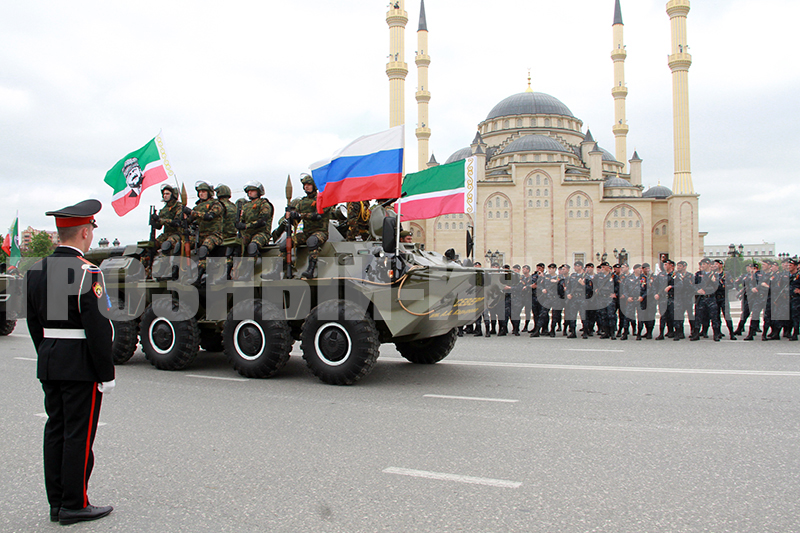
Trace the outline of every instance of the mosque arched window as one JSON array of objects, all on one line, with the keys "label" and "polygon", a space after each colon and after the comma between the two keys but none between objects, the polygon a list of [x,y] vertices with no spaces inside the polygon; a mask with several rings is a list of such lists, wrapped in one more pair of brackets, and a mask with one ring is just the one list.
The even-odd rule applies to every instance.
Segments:
[{"label": "mosque arched window", "polygon": [[549,181],[548,178],[545,178],[544,181],[544,185],[547,186],[549,185]]},{"label": "mosque arched window", "polygon": [[573,211],[569,211],[569,218],[573,218]]},{"label": "mosque arched window", "polygon": [[557,122],[557,126],[558,128],[562,128],[563,127],[563,123],[561,119],[558,119]]},{"label": "mosque arched window", "polygon": [[619,223],[618,221],[614,221],[614,227],[617,228],[619,227]]},{"label": "mosque arched window", "polygon": [[611,221],[607,221],[607,228],[611,228]]},{"label": "mosque arched window", "polygon": [[582,214],[580,210],[578,210],[577,213],[577,218],[581,218]]},{"label": "mosque arched window", "polygon": [[633,211],[631,210],[628,211],[628,216],[632,217],[633,215]]},{"label": "mosque arched window", "polygon": [[536,201],[536,205],[537,209],[539,207],[541,207],[541,201],[539,200]]},{"label": "mosque arched window", "polygon": [[508,211],[504,211],[504,218],[507,219],[508,219],[509,212]]},{"label": "mosque arched window", "polygon": [[641,225],[640,221],[637,220],[635,224],[636,229],[641,227]]},{"label": "mosque arched window", "polygon": [[493,218],[493,214],[490,210],[488,213],[488,218],[491,219]]},{"label": "mosque arched window", "polygon": [[614,210],[614,217],[618,217],[619,215],[619,214],[618,210]]},{"label": "mosque arched window", "polygon": [[445,228],[443,229],[447,230],[451,228],[449,228],[449,223],[445,223]]},{"label": "mosque arched window", "polygon": [[523,120],[520,118],[519,117],[516,121],[516,125],[518,128],[522,128],[523,126]]},{"label": "mosque arched window", "polygon": [[554,155],[552,154],[548,154],[547,158],[548,162],[553,162],[554,160]]},{"label": "mosque arched window", "polygon": [[509,120],[504,120],[503,124],[503,128],[506,129],[508,129],[510,126]]},{"label": "mosque arched window", "polygon": [[537,198],[539,196],[541,196],[541,190],[539,189],[536,190],[536,194]]},{"label": "mosque arched window", "polygon": [[551,120],[548,118],[546,118],[545,121],[545,127],[550,127],[551,123]]},{"label": "mosque arched window", "polygon": [[528,189],[528,194],[526,194],[530,197],[533,196],[533,191],[532,189]]},{"label": "mosque arched window", "polygon": [[666,235],[667,233],[667,227],[668,226],[664,225],[662,227],[662,234]]},{"label": "mosque arched window", "polygon": [[549,196],[549,191],[548,189],[544,189],[544,196]]},{"label": "mosque arched window", "polygon": [[589,216],[589,211],[587,210],[585,210],[584,213],[585,218],[588,218]]},{"label": "mosque arched window", "polygon": [[569,207],[573,207],[573,200],[569,200]]},{"label": "mosque arched window", "polygon": [[633,225],[633,221],[629,220],[628,222],[628,226],[630,229]]},{"label": "mosque arched window", "polygon": [[459,225],[459,229],[464,229],[464,225],[463,222],[460,222]]},{"label": "mosque arched window", "polygon": [[503,207],[508,207],[508,200],[504,200],[504,204]]},{"label": "mosque arched window", "polygon": [[528,178],[527,183],[528,186],[532,186],[533,185],[532,178]]},{"label": "mosque arched window", "polygon": [[533,201],[531,200],[528,201],[528,205],[529,209],[531,207],[533,207]]},{"label": "mosque arched window", "polygon": [[442,223],[438,223],[437,225],[437,229],[441,230],[442,228]]},{"label": "mosque arched window", "polygon": [[538,175],[536,177],[536,184],[539,185],[541,184],[541,177],[542,176]]},{"label": "mosque arched window", "polygon": [[544,207],[549,207],[549,203],[548,200],[545,200],[544,203]]},{"label": "mosque arched window", "polygon": [[660,235],[660,231],[659,228],[656,228],[655,231],[655,235]]}]

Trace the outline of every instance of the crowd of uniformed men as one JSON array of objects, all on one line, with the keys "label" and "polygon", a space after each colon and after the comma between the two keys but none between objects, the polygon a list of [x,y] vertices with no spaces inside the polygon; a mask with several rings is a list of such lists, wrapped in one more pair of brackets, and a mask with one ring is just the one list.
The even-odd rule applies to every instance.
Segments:
[{"label": "crowd of uniformed men", "polygon": [[[797,340],[800,317],[800,277],[797,259],[787,259],[780,262],[766,260],[760,265],[754,262],[747,263],[745,273],[735,279],[729,279],[723,269],[723,261],[705,258],[700,261],[698,272],[692,273],[685,261],[675,262],[669,259],[659,262],[654,272],[648,263],[633,265],[600,263],[597,268],[591,263],[576,262],[571,273],[570,266],[539,263],[533,273],[529,265],[514,265],[513,270],[519,274],[519,282],[505,287],[505,297],[493,308],[486,310],[474,325],[459,329],[459,336],[469,332],[476,336],[507,335],[510,320],[514,336],[527,331],[531,337],[554,336],[559,332],[570,338],[589,338],[597,332],[601,339],[671,339],[678,341],[685,338],[685,318],[690,323],[690,341],[706,337],[710,326],[714,342],[723,339],[721,326],[723,318],[731,341],[746,331],[745,340],[753,340],[760,332],[762,340],[780,340],[781,330],[785,339]],[[734,289],[741,301],[742,312],[735,329],[730,311],[729,296]],[[579,331],[577,323],[579,317],[582,325]]]}]

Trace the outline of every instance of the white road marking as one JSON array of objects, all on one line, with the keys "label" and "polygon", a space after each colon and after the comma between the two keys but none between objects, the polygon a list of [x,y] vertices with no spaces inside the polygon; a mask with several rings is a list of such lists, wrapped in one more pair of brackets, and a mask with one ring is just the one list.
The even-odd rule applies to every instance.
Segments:
[{"label": "white road marking", "polygon": [[[660,373],[695,374],[728,375],[766,376],[800,377],[800,371],[774,371],[719,369],[696,369],[674,368],[632,367],[602,366],[523,363],[510,363],[475,361],[453,361],[442,361],[436,364],[444,365],[483,366],[501,368],[517,368],[592,371],[621,372]],[[385,359],[391,359],[405,362],[405,358],[394,358],[386,357]]]},{"label": "white road marking", "polygon": [[243,382],[250,381],[245,378],[230,378],[226,377],[208,376],[199,375],[191,374],[186,374],[186,377],[189,377],[205,379],[224,380],[228,381]]},{"label": "white road marking", "polygon": [[563,351],[587,352],[607,352],[624,353],[624,350],[618,349],[620,350],[612,349],[579,349],[573,348],[571,349],[563,349]]},{"label": "white road marking", "polygon": [[14,359],[28,361],[37,361],[37,359],[35,358],[16,357],[15,357]]},{"label": "white road marking", "polygon": [[511,403],[515,403],[520,400],[510,399],[487,398],[477,397],[453,396],[448,395],[426,394],[422,397],[432,398],[447,399],[463,400],[480,401],[494,402]]},{"label": "white road marking", "polygon": [[793,355],[800,356],[800,352],[785,352],[781,353],[776,353],[776,355]]},{"label": "white road marking", "polygon": [[[33,416],[35,416],[43,418],[47,418],[47,414],[45,413],[37,413]],[[98,425],[98,427],[107,425],[107,423],[103,422],[99,422]]]},{"label": "white road marking", "polygon": [[451,474],[393,467],[389,467],[383,470],[383,473],[440,480],[483,485],[504,488],[519,488],[522,484],[521,482],[484,478],[466,476]]}]

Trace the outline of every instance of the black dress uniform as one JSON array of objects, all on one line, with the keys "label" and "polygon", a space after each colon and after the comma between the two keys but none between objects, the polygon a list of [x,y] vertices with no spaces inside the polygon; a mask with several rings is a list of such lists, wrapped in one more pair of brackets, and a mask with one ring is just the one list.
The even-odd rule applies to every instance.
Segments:
[{"label": "black dress uniform", "polygon": [[[112,511],[110,507],[101,508],[90,506],[87,495],[87,486],[93,467],[94,459],[92,451],[103,394],[99,390],[98,384],[113,381],[115,375],[112,357],[112,326],[102,312],[111,308],[100,270],[84,258],[82,250],[69,246],[58,246],[52,255],[43,259],[29,270],[26,276],[27,290],[27,325],[38,355],[37,374],[45,394],[45,407],[48,417],[44,434],[44,465],[46,490],[51,509],[51,520],[61,520],[62,524],[103,517]],[[94,223],[93,215],[100,210],[100,201],[89,200],[47,215],[56,215],[58,228]]]}]

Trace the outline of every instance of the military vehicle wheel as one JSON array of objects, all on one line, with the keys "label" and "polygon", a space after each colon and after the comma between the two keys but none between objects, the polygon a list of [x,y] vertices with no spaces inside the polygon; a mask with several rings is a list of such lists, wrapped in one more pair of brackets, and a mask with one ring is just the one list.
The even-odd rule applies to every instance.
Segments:
[{"label": "military vehicle wheel", "polygon": [[10,334],[15,328],[16,324],[16,320],[2,320],[0,323],[0,336],[6,336]]},{"label": "military vehicle wheel", "polygon": [[128,318],[124,313],[124,304],[118,299],[111,299],[111,312],[110,319],[113,331],[112,356],[114,364],[123,364],[128,361],[132,357],[136,350],[138,342],[138,330],[136,321]]},{"label": "military vehicle wheel", "polygon": [[457,336],[457,330],[454,328],[447,333],[443,335],[407,342],[396,342],[395,344],[397,349],[403,357],[415,364],[433,364],[442,360],[450,353],[456,342]]},{"label": "military vehicle wheel", "polygon": [[161,370],[178,370],[188,367],[197,355],[199,348],[199,329],[195,318],[185,308],[167,300],[158,300],[155,304],[148,306],[142,317],[140,328],[140,336],[144,353],[152,365]]},{"label": "military vehicle wheel", "polygon": [[315,376],[325,383],[339,385],[350,385],[367,375],[372,369],[378,357],[380,344],[378,331],[372,318],[366,315],[364,309],[352,302],[341,300],[328,300],[315,307],[310,313],[303,324],[301,345],[305,361]]},{"label": "military vehicle wheel", "polygon": [[[223,333],[224,350],[226,357],[235,370],[241,375],[252,378],[269,378],[285,365],[289,358],[292,344],[291,331],[283,312],[271,303],[261,300],[248,300],[236,305],[229,314],[225,323]],[[233,317],[250,317],[254,318],[237,319]]]}]

